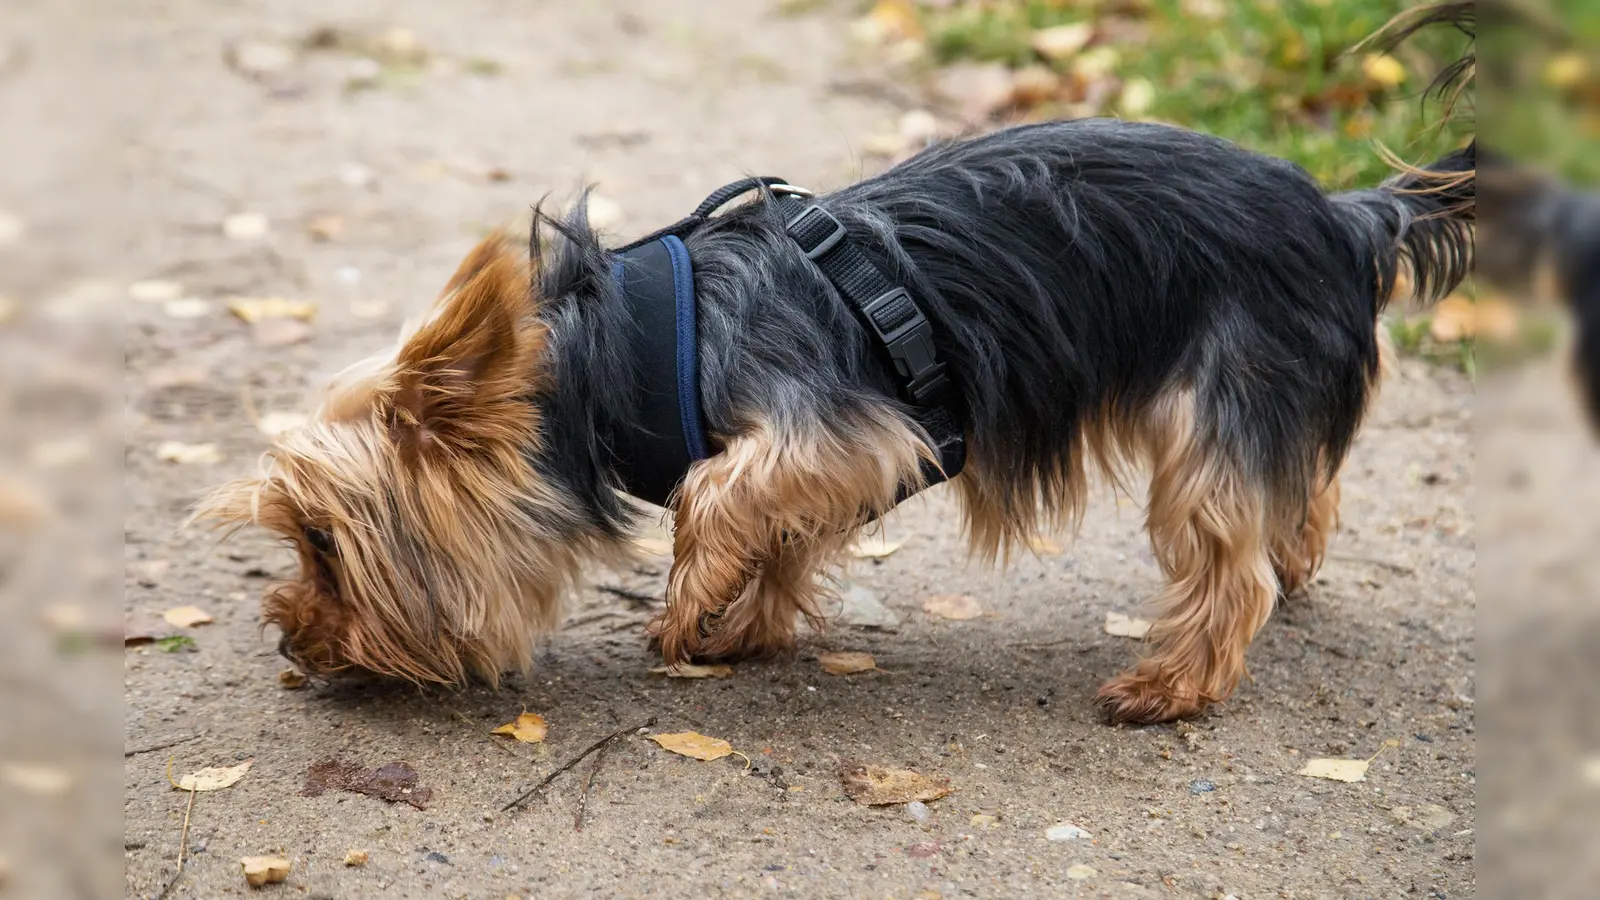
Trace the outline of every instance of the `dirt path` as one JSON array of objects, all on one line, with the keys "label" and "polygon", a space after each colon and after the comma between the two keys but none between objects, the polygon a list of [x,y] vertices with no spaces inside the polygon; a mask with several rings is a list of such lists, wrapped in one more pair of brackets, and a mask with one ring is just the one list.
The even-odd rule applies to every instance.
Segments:
[{"label": "dirt path", "polygon": [[[1090,709],[1095,685],[1128,663],[1136,646],[1101,631],[1106,611],[1132,611],[1159,583],[1133,505],[1098,497],[1079,538],[999,575],[961,565],[947,499],[938,493],[904,510],[889,527],[905,548],[851,572],[901,620],[897,632],[838,627],[792,662],[741,666],[730,680],[670,682],[654,675],[639,631],[646,614],[613,594],[585,593],[533,673],[496,692],[277,686],[281,662],[255,624],[261,574],[288,564],[283,552],[253,536],[220,548],[176,528],[206,485],[249,469],[264,444],[240,400],[247,393],[259,411],[290,410],[323,372],[382,344],[436,290],[479,232],[588,177],[620,210],[618,233],[633,234],[676,218],[713,187],[754,170],[826,188],[858,173],[852,150],[901,111],[847,88],[846,21],[826,12],[785,19],[747,1],[394,3],[383,21],[353,0],[286,0],[261,13],[197,0],[171,0],[102,51],[96,103],[124,128],[125,209],[97,266],[101,278],[175,280],[212,307],[198,318],[176,318],[160,303],[131,303],[126,606],[135,614],[194,602],[217,615],[188,653],[135,648],[127,656],[127,744],[132,749],[198,733],[189,743],[129,758],[125,773],[128,895],[154,897],[172,875],[185,802],[165,773],[255,760],[243,782],[195,802],[187,873],[173,897],[242,895],[238,857],[275,852],[293,858],[296,897],[893,896],[1463,897],[1474,893],[1473,542],[1469,385],[1455,374],[1408,365],[1391,385],[1348,466],[1344,528],[1310,600],[1281,609],[1251,652],[1252,680],[1229,705],[1192,726],[1110,729]],[[242,39],[293,41],[321,24],[385,27],[399,22],[447,63],[350,91],[351,57],[323,50],[249,80],[224,64],[224,46]],[[595,778],[581,833],[573,825],[583,765],[524,808],[500,814],[499,806],[598,737],[654,715],[660,730],[696,730],[727,739],[752,758],[700,763],[667,754],[638,736],[618,741]],[[843,758],[903,766],[949,778],[956,789],[919,824],[902,808],[865,809],[844,798],[834,773]],[[411,764],[434,794],[425,812],[354,794],[300,795],[308,767],[327,758]],[[232,294],[315,299],[320,311],[309,342],[262,348],[222,307]],[[1312,756],[1369,756],[1395,739],[1362,785],[1309,780],[1294,774]],[[486,731],[527,708],[551,723],[546,744],[492,746]],[[813,653],[828,648],[870,650],[886,672],[844,678],[822,675]],[[919,607],[928,593],[971,593],[989,613],[967,623],[931,619]],[[223,463],[179,466],[156,458],[162,441],[217,442]],[[229,240],[218,227],[226,215],[263,213],[273,231],[258,241]],[[645,592],[659,590],[659,574],[601,575]],[[1092,838],[1051,843],[1044,831],[1067,821]],[[306,223],[339,216],[331,240],[313,241]],[[41,4],[30,23],[44,35],[61,24]],[[351,847],[371,852],[364,868],[341,864]]]}]

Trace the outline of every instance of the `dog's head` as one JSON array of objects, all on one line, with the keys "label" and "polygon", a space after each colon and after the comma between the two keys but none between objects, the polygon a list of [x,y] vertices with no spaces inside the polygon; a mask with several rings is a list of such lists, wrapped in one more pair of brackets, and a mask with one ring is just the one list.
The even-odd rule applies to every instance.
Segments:
[{"label": "dog's head", "polygon": [[197,516],[217,521],[264,526],[291,543],[299,559],[297,576],[269,587],[263,600],[264,619],[281,630],[280,651],[310,672],[361,670],[422,682],[457,683],[474,674],[493,680],[505,669],[527,668],[534,637],[556,624],[560,592],[576,574],[578,546],[553,533],[546,512],[563,503],[532,466],[540,415],[536,403],[546,331],[537,317],[529,253],[498,233],[480,244],[461,265],[428,315],[409,329],[396,350],[352,366],[330,383],[312,422],[277,439],[258,477],[224,485],[203,502]]}]

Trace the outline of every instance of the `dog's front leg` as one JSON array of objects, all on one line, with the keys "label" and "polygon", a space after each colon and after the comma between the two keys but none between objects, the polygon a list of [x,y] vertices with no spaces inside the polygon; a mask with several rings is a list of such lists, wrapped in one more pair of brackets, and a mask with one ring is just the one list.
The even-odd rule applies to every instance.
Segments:
[{"label": "dog's front leg", "polygon": [[835,414],[825,426],[821,416],[798,428],[755,427],[727,441],[723,453],[695,464],[681,488],[675,505],[674,563],[668,582],[666,611],[650,626],[669,665],[698,656],[749,656],[785,649],[793,643],[797,613],[816,616],[817,576],[855,535],[870,514],[880,514],[892,507],[898,485],[917,476],[919,459],[929,451],[912,428],[892,409],[857,415]]}]

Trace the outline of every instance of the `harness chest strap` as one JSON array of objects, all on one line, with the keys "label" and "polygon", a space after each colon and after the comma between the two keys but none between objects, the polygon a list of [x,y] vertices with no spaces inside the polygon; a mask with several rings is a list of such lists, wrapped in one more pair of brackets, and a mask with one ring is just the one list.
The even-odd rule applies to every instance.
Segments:
[{"label": "harness chest strap", "polygon": [[[804,203],[811,193],[768,176],[735,182],[714,192],[690,216],[614,252],[614,274],[635,326],[631,344],[640,369],[639,427],[612,436],[611,450],[627,491],[638,498],[663,506],[692,463],[710,455],[702,420],[696,333],[697,318],[692,261],[681,239],[731,199],[755,189],[767,189],[786,221],[786,232],[860,316],[884,356],[904,399],[934,442],[939,465],[924,462],[922,475],[928,486],[958,474],[965,462],[965,443],[960,418],[953,410],[952,386],[934,345],[932,324],[905,289],[895,284],[850,236],[840,220],[818,205]],[[902,487],[899,501],[915,492],[914,486]]]}]

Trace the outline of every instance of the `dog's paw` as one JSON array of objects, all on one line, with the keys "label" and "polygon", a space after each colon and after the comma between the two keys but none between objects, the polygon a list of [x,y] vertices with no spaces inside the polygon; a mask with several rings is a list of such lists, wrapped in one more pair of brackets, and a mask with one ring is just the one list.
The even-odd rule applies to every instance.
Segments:
[{"label": "dog's paw", "polygon": [[1101,687],[1096,698],[1098,704],[1107,714],[1112,723],[1152,724],[1194,717],[1202,713],[1209,704],[1198,689],[1186,679],[1165,675],[1158,669],[1147,664],[1113,678]]}]

